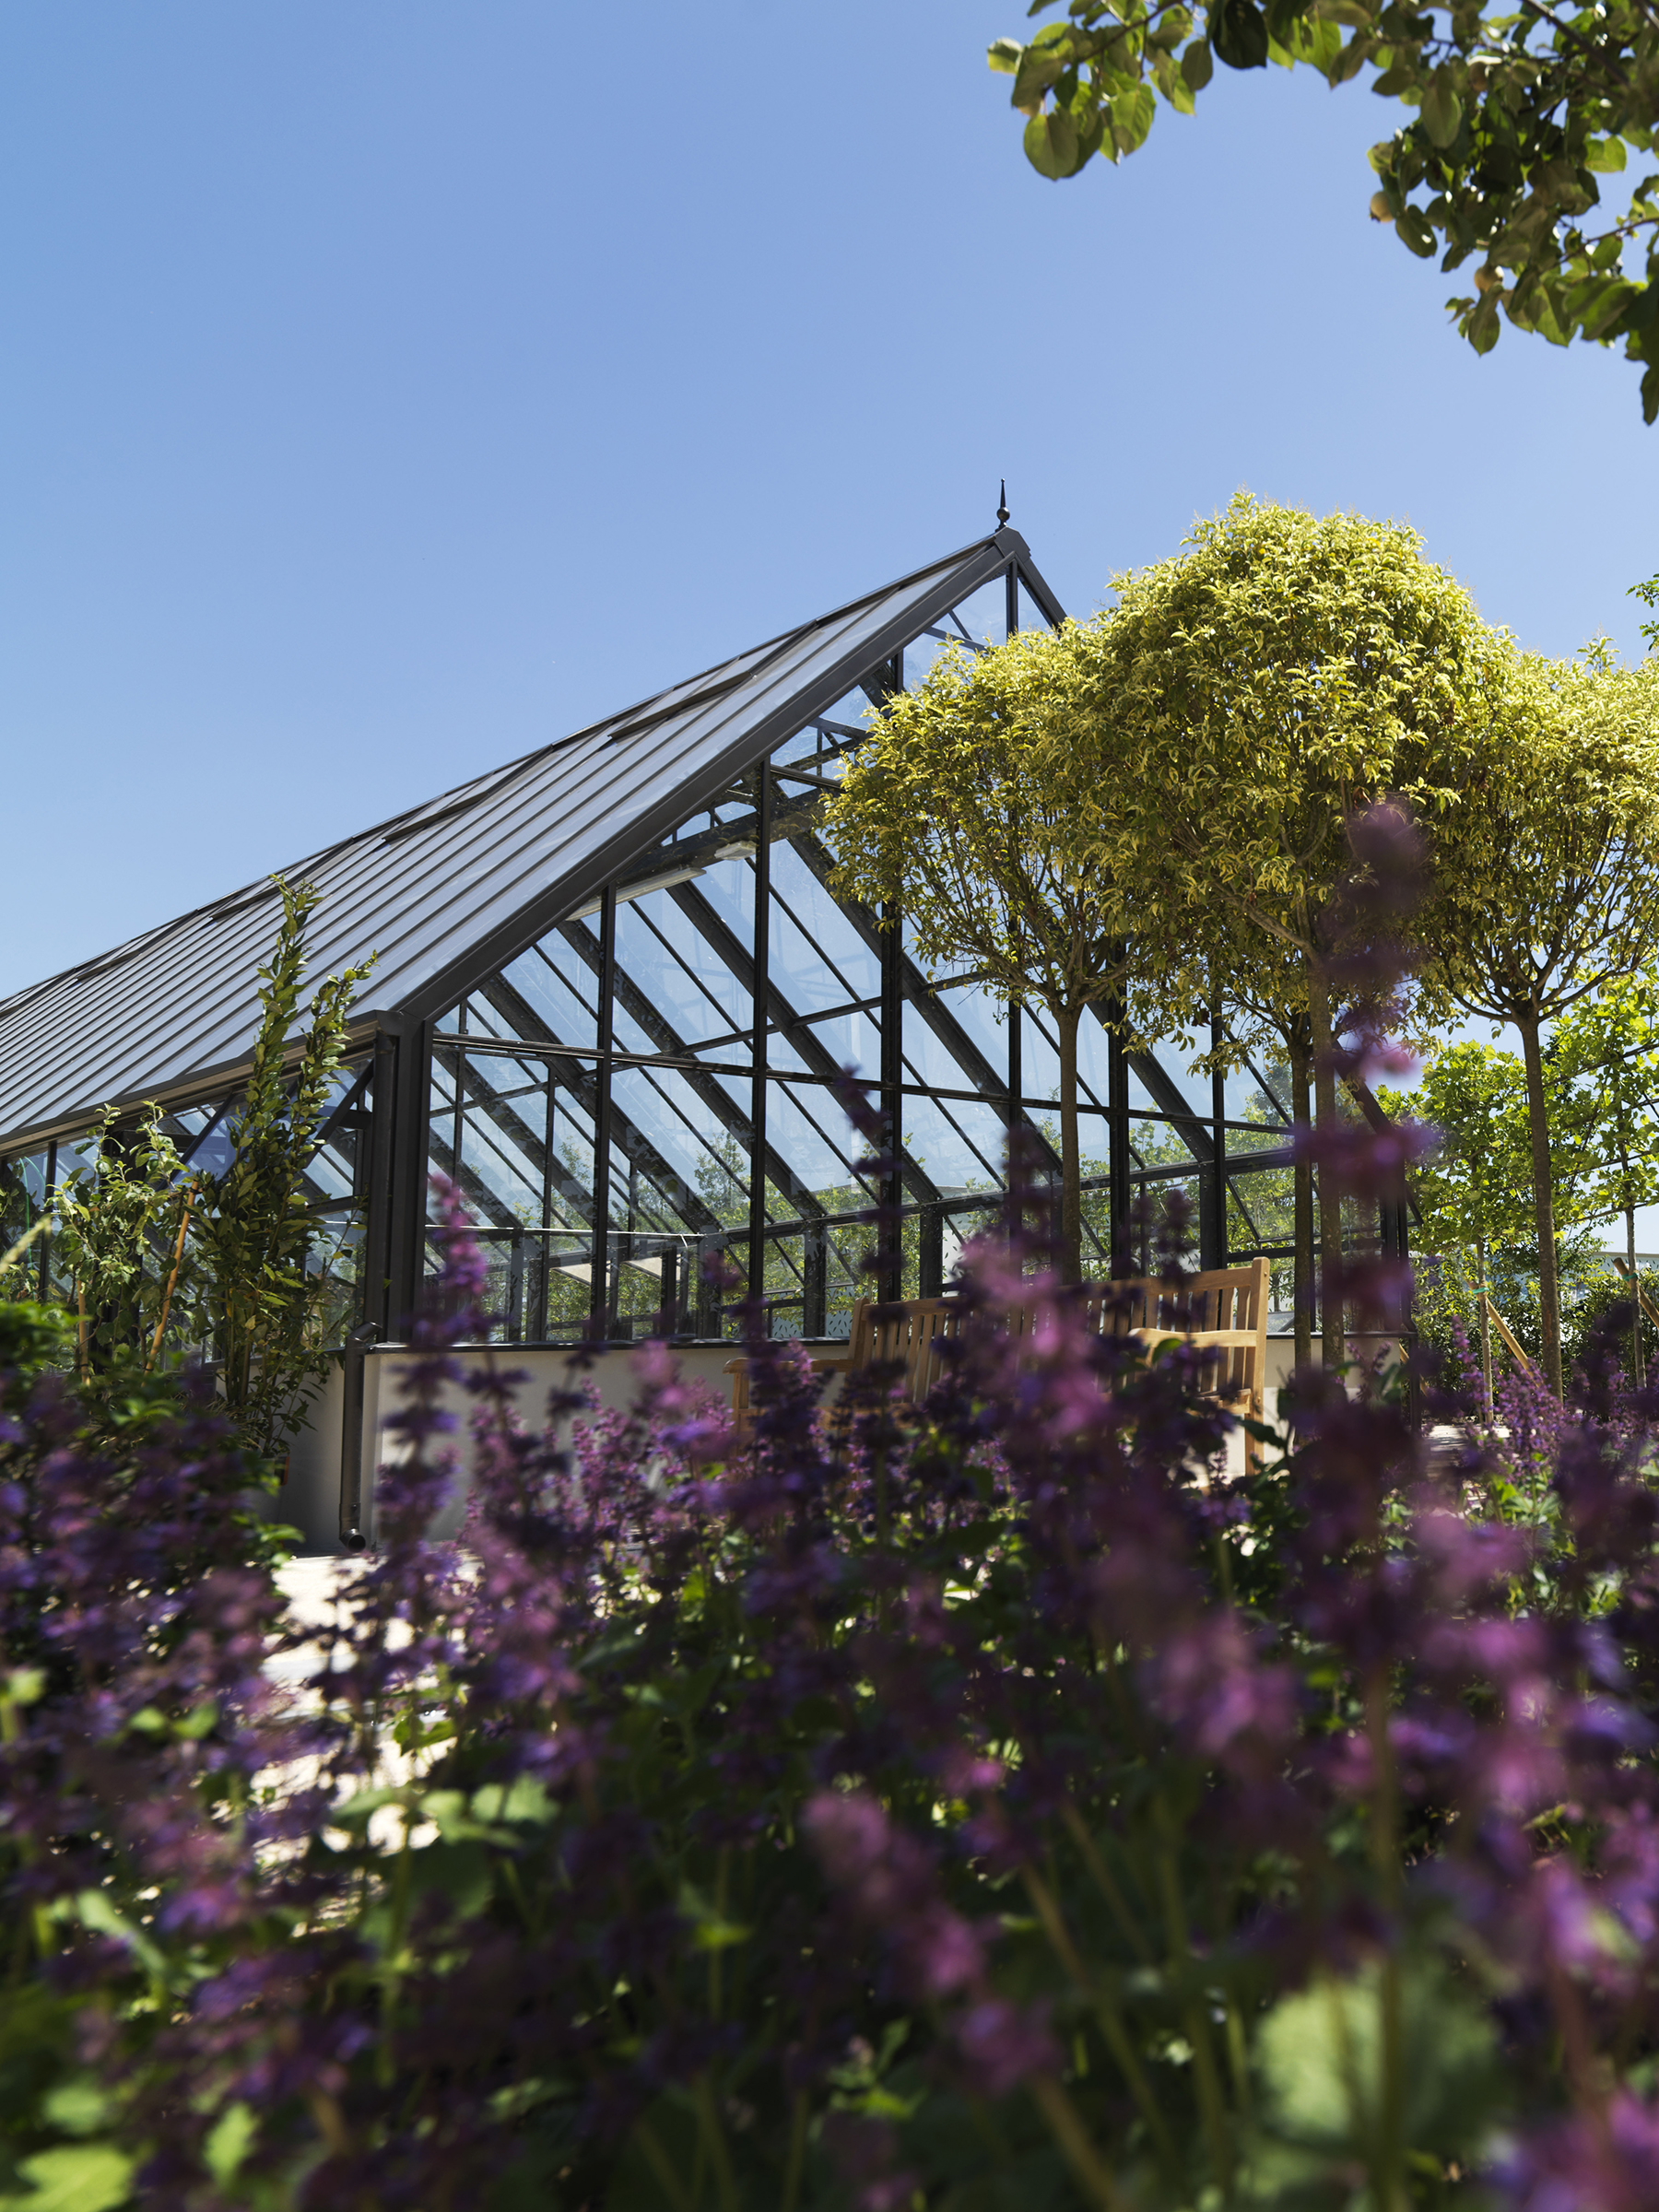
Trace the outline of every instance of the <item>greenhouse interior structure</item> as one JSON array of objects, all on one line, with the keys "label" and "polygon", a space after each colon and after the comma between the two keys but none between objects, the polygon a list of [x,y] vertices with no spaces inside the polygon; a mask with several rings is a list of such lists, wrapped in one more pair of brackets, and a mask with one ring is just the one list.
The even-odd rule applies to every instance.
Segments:
[{"label": "greenhouse interior structure", "polygon": [[[1004,526],[982,541],[284,870],[321,894],[307,940],[311,980],[376,956],[352,1018],[351,1050],[309,1180],[320,1258],[341,1281],[342,1380],[312,1420],[339,1478],[341,1537],[360,1541],[365,1359],[397,1341],[441,1256],[430,1218],[433,1171],[458,1179],[488,1256],[494,1337],[524,1348],[668,1335],[688,1348],[729,1343],[753,1286],[773,1335],[844,1337],[856,1298],[936,1295],[967,1241],[999,1217],[1010,1130],[1058,1180],[1057,1044],[1046,1014],[930,978],[915,959],[901,917],[839,895],[817,814],[875,705],[918,679],[951,641],[971,651],[1064,616],[1018,534]],[[9,1242],[93,1157],[99,1115],[156,1101],[182,1152],[209,1170],[223,1163],[257,1022],[255,977],[282,911],[269,877],[0,1002],[0,1162]],[[1177,1048],[1121,1041],[1107,1019],[1088,1017],[1079,1043],[1086,1268],[1104,1274],[1141,1197],[1173,1183],[1189,1193],[1204,1266],[1265,1253],[1277,1260],[1276,1304],[1288,1308],[1290,1105],[1282,1071],[1253,1060],[1227,1077],[1186,1075]],[[885,1190],[863,1171],[841,1091],[851,1068],[898,1138]],[[872,1275],[870,1208],[896,1221]],[[49,1234],[29,1256],[45,1288],[54,1266]]]}]

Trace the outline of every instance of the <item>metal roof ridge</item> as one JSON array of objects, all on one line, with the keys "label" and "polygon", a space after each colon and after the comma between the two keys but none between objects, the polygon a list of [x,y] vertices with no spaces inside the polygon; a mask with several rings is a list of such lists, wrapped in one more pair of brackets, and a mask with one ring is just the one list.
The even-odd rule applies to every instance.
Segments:
[{"label": "metal roof ridge", "polygon": [[21,1011],[34,998],[57,985],[90,980],[191,924],[273,892],[277,877],[295,882],[353,846],[366,846],[410,824],[409,833],[425,825],[417,818],[430,811],[435,819],[502,790],[524,770],[583,738],[606,734],[632,735],[644,710],[677,692],[687,693],[683,706],[697,704],[698,688],[740,661],[752,662],[757,674],[789,643],[965,559],[982,547],[1002,540],[1018,540],[1018,534],[1006,528],[973,540],[956,550],[670,685],[639,701],[365,828],[206,901],[0,999],[0,1020]]}]

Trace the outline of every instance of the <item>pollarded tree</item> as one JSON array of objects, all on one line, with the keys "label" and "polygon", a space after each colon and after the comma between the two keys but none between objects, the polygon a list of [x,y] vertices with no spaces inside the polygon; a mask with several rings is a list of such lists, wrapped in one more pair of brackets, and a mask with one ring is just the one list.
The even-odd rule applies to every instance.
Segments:
[{"label": "pollarded tree", "polygon": [[[1366,808],[1391,795],[1438,833],[1459,813],[1493,707],[1502,651],[1461,585],[1425,559],[1418,535],[1402,525],[1260,505],[1241,493],[1222,515],[1196,526],[1182,555],[1117,581],[1118,606],[1061,637],[1076,666],[1074,725],[1098,748],[1082,771],[1112,791],[1113,805],[1093,808],[1097,863],[1134,912],[1137,958],[1181,1002],[1217,974],[1280,971],[1290,954],[1312,1044],[1316,1125],[1334,1135],[1337,1123],[1333,967],[1344,939],[1340,890],[1356,867],[1350,826]],[[1341,1204],[1329,1178],[1321,1179],[1320,1233],[1326,1260],[1340,1251]],[[1328,1363],[1342,1356],[1340,1302],[1322,1298],[1323,1353]]]},{"label": "pollarded tree", "polygon": [[[1526,1242],[1533,1223],[1530,1201],[1530,1141],[1524,1070],[1515,1055],[1469,1039],[1431,1049],[1419,1088],[1413,1093],[1382,1089],[1379,1102],[1395,1120],[1422,1119],[1438,1133],[1437,1148],[1417,1169],[1412,1180],[1420,1214],[1422,1247],[1440,1260],[1472,1265],[1479,1293],[1490,1295],[1489,1269],[1493,1253]],[[1489,1407],[1492,1392],[1490,1324],[1484,1302],[1477,1309],[1483,1377]],[[1557,1192],[1559,1211],[1568,1194]]]},{"label": "pollarded tree", "polygon": [[[1620,979],[1593,998],[1584,1001],[1554,1028],[1549,1058],[1553,1076],[1583,1093],[1584,1136],[1591,1161],[1592,1217],[1605,1222],[1622,1216],[1630,1284],[1637,1279],[1635,1213],[1659,1198],[1659,971],[1651,961],[1638,975]],[[1640,1318],[1633,1314],[1630,1335],[1632,1379],[1641,1373]]]},{"label": "pollarded tree", "polygon": [[1029,998],[1051,1012],[1059,1036],[1062,1174],[1061,1263],[1068,1280],[1081,1277],[1081,1205],[1077,1043],[1081,1015],[1122,990],[1126,973],[1124,910],[1112,878],[1095,860],[1112,783],[1102,779],[1101,742],[1082,743],[1079,717],[1088,712],[1069,630],[1022,632],[999,648],[946,650],[918,688],[897,696],[873,718],[872,736],[853,755],[839,790],[827,804],[824,830],[839,864],[838,887],[865,900],[900,900],[922,959],[935,980],[981,985],[1005,1005]]},{"label": "pollarded tree", "polygon": [[1600,644],[1569,662],[1511,654],[1501,712],[1490,730],[1478,804],[1460,809],[1457,866],[1447,871],[1448,924],[1441,936],[1443,977],[1456,1001],[1469,1013],[1513,1025],[1521,1038],[1527,1084],[1544,1364],[1552,1389],[1561,1389],[1559,1298],[1544,1030],[1586,999],[1641,968],[1659,935],[1659,664],[1621,669]]}]

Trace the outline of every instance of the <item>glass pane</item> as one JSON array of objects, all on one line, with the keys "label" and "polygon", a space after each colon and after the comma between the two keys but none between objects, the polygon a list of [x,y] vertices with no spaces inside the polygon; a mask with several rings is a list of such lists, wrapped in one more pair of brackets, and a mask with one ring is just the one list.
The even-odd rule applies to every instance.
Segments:
[{"label": "glass pane", "polygon": [[596,1041],[596,982],[594,971],[558,930],[549,934],[502,971],[507,991],[484,994],[517,1034],[538,1037],[573,1046],[591,1048]]},{"label": "glass pane", "polygon": [[721,914],[710,888],[732,906],[739,873],[752,885],[752,867],[742,861],[721,864],[677,891],[657,890],[618,910],[617,959],[622,979],[614,1015],[618,1047],[637,1052],[672,1052],[743,1037],[752,1023],[750,994],[730,963],[735,953],[746,973],[752,952],[751,924],[734,931]]},{"label": "glass pane", "polygon": [[769,956],[771,979],[798,1014],[811,1016],[854,1002],[877,999],[880,988],[879,960],[803,857],[789,843],[781,841],[771,849],[771,923]]}]

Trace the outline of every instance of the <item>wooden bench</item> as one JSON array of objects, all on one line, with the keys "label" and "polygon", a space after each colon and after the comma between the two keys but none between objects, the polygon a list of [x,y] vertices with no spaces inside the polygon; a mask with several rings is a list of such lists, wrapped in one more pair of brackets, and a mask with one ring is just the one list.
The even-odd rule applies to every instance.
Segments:
[{"label": "wooden bench", "polygon": [[[1265,1418],[1269,1263],[1262,1257],[1239,1267],[1199,1272],[1174,1288],[1163,1278],[1128,1278],[1092,1288],[1082,1307],[1088,1323],[1097,1331],[1131,1335],[1149,1350],[1163,1341],[1180,1341],[1206,1352],[1206,1393],[1256,1421]],[[959,1299],[912,1300],[893,1308],[861,1300],[853,1306],[846,1352],[811,1358],[812,1372],[850,1374],[877,1363],[903,1363],[898,1393],[908,1404],[921,1404],[947,1369],[940,1347],[959,1332],[965,1310]],[[750,1424],[749,1360],[744,1357],[728,1361],[735,1424],[742,1430]],[[1027,1308],[1011,1309],[1006,1321],[1016,1336],[1024,1335],[1036,1317]],[[1252,1465],[1257,1461],[1258,1449],[1253,1438],[1245,1447]]]}]

